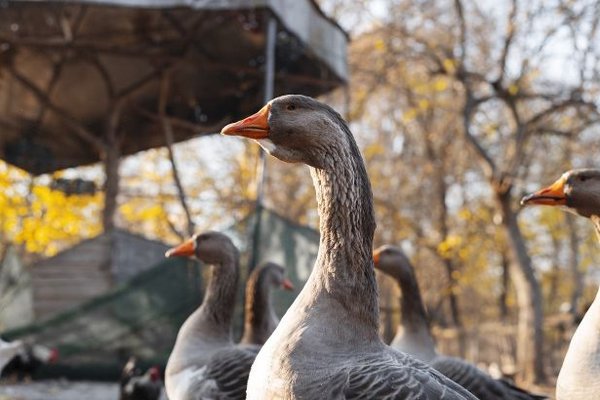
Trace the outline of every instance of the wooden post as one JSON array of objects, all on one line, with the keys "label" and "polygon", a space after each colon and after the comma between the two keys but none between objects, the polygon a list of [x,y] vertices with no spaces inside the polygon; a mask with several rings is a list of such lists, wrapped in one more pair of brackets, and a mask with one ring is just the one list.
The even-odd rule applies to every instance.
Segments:
[{"label": "wooden post", "polygon": [[105,195],[105,203],[102,218],[103,228],[106,233],[114,228],[114,217],[117,207],[117,198],[119,190],[119,185],[120,177],[119,170],[121,153],[119,135],[118,135],[120,116],[122,107],[122,103],[118,101],[112,105],[108,118],[105,139],[103,159],[105,175],[104,191]]}]

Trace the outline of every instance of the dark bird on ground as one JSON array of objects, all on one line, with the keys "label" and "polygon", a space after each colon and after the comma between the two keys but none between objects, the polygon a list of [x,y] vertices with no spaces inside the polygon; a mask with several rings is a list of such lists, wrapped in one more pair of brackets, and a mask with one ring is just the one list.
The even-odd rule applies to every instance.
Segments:
[{"label": "dark bird on ground", "polygon": [[120,400],[159,400],[163,386],[160,377],[160,371],[158,367],[152,367],[147,370],[145,374],[141,374],[135,363],[135,359],[130,358],[123,371],[121,379],[120,394]]},{"label": "dark bird on ground", "polygon": [[27,379],[31,379],[34,373],[43,365],[53,363],[57,361],[59,357],[58,350],[37,344],[32,344],[21,341],[9,342],[4,342],[0,340],[0,378],[5,379],[14,379],[21,382]]}]

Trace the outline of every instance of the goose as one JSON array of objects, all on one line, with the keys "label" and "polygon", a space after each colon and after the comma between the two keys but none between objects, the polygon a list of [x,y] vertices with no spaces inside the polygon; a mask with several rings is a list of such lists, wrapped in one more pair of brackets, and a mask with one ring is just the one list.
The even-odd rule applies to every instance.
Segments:
[{"label": "goose", "polygon": [[194,257],[211,266],[212,275],[207,287],[201,306],[190,315],[179,330],[175,344],[167,363],[165,374],[165,388],[169,399],[178,400],[223,399],[244,399],[249,371],[260,346],[243,344],[235,345],[232,340],[231,323],[234,311],[239,271],[239,252],[230,239],[222,233],[210,231],[196,235],[178,246],[167,251],[166,257]]},{"label": "goose", "polygon": [[[557,380],[556,395],[558,400],[576,400],[598,399],[600,395],[600,288],[595,298],[575,332],[570,343]],[[548,187],[525,197],[520,201],[524,205],[536,205],[559,206],[578,215],[591,219],[600,240],[600,169],[578,169],[568,171],[561,176],[558,180]]]},{"label": "goose", "polygon": [[248,279],[246,285],[246,291],[244,325],[244,333],[239,343],[263,345],[279,323],[279,320],[274,310],[272,302],[272,288],[280,287],[289,291],[294,290],[294,286],[290,280],[285,277],[285,271],[283,267],[270,261],[252,271]]},{"label": "goose", "polygon": [[255,359],[248,382],[247,400],[294,399],[475,399],[472,394],[424,363],[384,344],[378,334],[378,296],[372,257],[372,242],[375,225],[371,187],[360,151],[345,121],[330,107],[309,97],[298,95],[287,95],[273,99],[255,114],[223,128],[220,134],[240,136],[255,140],[268,153],[284,162],[308,164],[315,189],[320,220],[320,243],[316,262],[307,282]]},{"label": "goose", "polygon": [[430,331],[429,321],[420,292],[414,269],[409,259],[399,247],[389,245],[385,245],[376,249],[373,254],[375,268],[395,279],[399,285],[402,293],[401,306],[401,323],[392,341],[391,346],[429,364],[438,371],[459,384],[481,399],[490,399],[541,400],[547,397],[529,393],[504,380],[496,380],[473,365],[459,358],[444,356],[438,354],[435,347],[435,343]]}]

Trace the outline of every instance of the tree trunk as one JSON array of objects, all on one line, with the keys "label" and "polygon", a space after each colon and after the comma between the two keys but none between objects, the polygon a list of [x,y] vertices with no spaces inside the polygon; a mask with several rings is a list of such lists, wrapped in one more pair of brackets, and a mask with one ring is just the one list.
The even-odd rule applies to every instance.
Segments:
[{"label": "tree trunk", "polygon": [[451,259],[444,259],[443,262],[447,273],[447,277],[449,284],[449,292],[448,297],[452,322],[458,333],[459,355],[464,358],[466,353],[466,341],[457,297],[454,289],[457,287],[457,284],[454,272],[456,270]]},{"label": "tree trunk", "polygon": [[575,218],[579,218],[569,214],[565,214],[567,224],[567,228],[569,236],[569,267],[571,271],[571,275],[573,282],[573,289],[571,294],[569,314],[570,313],[574,322],[577,317],[579,302],[583,292],[583,276],[579,268],[579,261],[580,257],[579,250],[579,240]]},{"label": "tree trunk", "polygon": [[[448,296],[453,325],[458,330],[459,352],[461,357],[464,357],[466,353],[466,342],[458,300],[455,289],[458,285],[456,274],[457,269],[452,260],[444,257],[443,262],[447,275],[449,289]],[[440,214],[438,219],[439,223],[438,229],[444,241],[447,239],[449,233],[448,222],[448,211],[446,203],[447,187],[441,162],[437,162],[435,170],[437,189],[437,200]]]},{"label": "tree trunk", "polygon": [[552,247],[552,264],[550,272],[550,278],[548,294],[544,303],[547,305],[547,309],[552,310],[556,310],[560,305],[560,298],[556,294],[558,290],[559,286],[559,281],[561,273],[560,268],[560,252],[561,244],[559,239],[555,235],[551,235]]},{"label": "tree trunk", "polygon": [[119,190],[119,184],[120,178],[119,171],[121,151],[120,146],[120,142],[118,139],[118,130],[120,114],[120,107],[116,106],[110,111],[105,138],[105,148],[103,158],[105,176],[104,191],[105,197],[102,218],[103,228],[106,233],[114,228],[114,218],[117,207],[117,198]]},{"label": "tree trunk", "polygon": [[462,327],[462,321],[458,304],[458,300],[456,294],[454,293],[454,289],[457,285],[455,276],[454,275],[455,269],[454,265],[451,260],[445,258],[444,262],[445,268],[447,272],[447,276],[449,281],[450,290],[449,291],[449,301],[450,307],[453,323],[456,327]]},{"label": "tree trunk", "polygon": [[[439,211],[438,222],[438,231],[443,241],[447,240],[449,234],[448,219],[448,208],[446,202],[446,198],[448,190],[447,184],[445,178],[445,173],[446,169],[442,157],[446,154],[442,151],[436,151],[433,137],[427,133],[425,136],[426,154],[430,163],[433,167],[436,190],[435,196]],[[441,257],[447,275],[448,285],[448,298],[453,325],[458,331],[460,357],[464,357],[466,352],[466,342],[458,300],[455,290],[458,284],[455,272],[458,269],[452,259],[445,257]],[[425,122],[423,125],[425,132],[429,131],[430,127]]]},{"label": "tree trunk", "polygon": [[519,313],[518,318],[517,341],[517,364],[520,370],[519,375],[524,382],[544,383],[545,379],[543,364],[543,319],[542,300],[540,287],[535,275],[530,258],[527,251],[522,233],[518,225],[517,216],[511,206],[510,190],[496,191],[495,197],[502,214],[502,225],[505,231],[510,255],[512,259],[510,265],[510,273],[516,292]]},{"label": "tree trunk", "polygon": [[502,283],[499,299],[498,298],[499,304],[500,316],[503,321],[507,321],[509,311],[507,301],[509,289],[510,271],[510,263],[504,248],[501,255],[502,278],[501,285]]}]

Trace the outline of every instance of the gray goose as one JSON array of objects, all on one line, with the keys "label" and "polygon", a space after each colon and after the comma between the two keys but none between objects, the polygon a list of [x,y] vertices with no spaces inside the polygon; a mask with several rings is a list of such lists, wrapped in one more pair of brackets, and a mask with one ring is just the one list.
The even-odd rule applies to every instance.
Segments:
[{"label": "gray goose", "polygon": [[375,268],[394,278],[400,286],[402,294],[401,303],[401,323],[393,340],[391,346],[429,364],[438,371],[467,389],[480,399],[517,400],[526,400],[545,399],[545,396],[531,394],[519,388],[504,380],[496,380],[470,363],[458,358],[439,355],[436,350],[435,343],[430,331],[429,321],[420,292],[414,269],[409,259],[399,247],[388,245],[380,247],[374,251],[373,256]]},{"label": "gray goose", "polygon": [[263,345],[278,325],[279,321],[272,304],[272,288],[280,287],[286,290],[293,290],[294,286],[285,276],[284,268],[277,264],[271,262],[267,262],[253,271],[248,278],[246,285],[246,291],[244,323],[244,333],[239,343]]},{"label": "gray goose", "polygon": [[201,306],[186,320],[180,329],[165,371],[165,387],[169,399],[178,400],[223,399],[244,399],[249,371],[260,346],[254,345],[235,345],[232,340],[231,323],[234,311],[239,271],[239,252],[228,237],[218,232],[208,232],[195,235],[189,240],[167,252],[166,257],[180,256],[196,258],[211,266],[212,275],[207,287]]},{"label": "gray goose", "polygon": [[258,355],[252,367],[248,383],[247,398],[251,400],[290,399],[474,399],[468,391],[425,364],[384,344],[378,336],[378,297],[371,250],[375,225],[371,187],[362,158],[352,134],[344,120],[333,109],[311,98],[299,95],[287,95],[272,100],[255,114],[243,120],[226,126],[220,133],[254,139],[270,154],[285,162],[308,164],[315,188],[320,219],[320,247],[315,265],[304,287]]},{"label": "gray goose", "polygon": [[[558,400],[583,400],[600,398],[600,288],[595,298],[572,338],[557,380],[556,395]],[[600,240],[600,170],[594,169],[579,169],[569,171],[550,186],[523,198],[522,205],[537,205],[559,206],[576,214],[590,219],[594,225]]]}]

